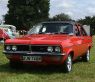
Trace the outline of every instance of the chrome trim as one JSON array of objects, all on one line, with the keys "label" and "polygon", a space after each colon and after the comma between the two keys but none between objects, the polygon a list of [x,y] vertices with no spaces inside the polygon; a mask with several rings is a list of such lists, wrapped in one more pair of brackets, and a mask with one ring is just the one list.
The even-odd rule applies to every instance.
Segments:
[{"label": "chrome trim", "polygon": [[4,54],[8,54],[8,55],[12,54],[16,55],[14,54],[25,55],[34,55],[47,56],[49,55],[54,56],[61,56],[66,54],[62,53],[58,53],[52,52],[53,53],[45,52],[34,52],[24,51],[20,52],[22,51],[3,51]]},{"label": "chrome trim", "polygon": [[3,46],[9,45],[13,46],[16,45],[14,46],[19,45],[23,45],[27,46],[25,45],[30,46],[59,46],[60,47],[62,45],[57,45],[45,44],[46,45],[42,44],[36,44],[38,45],[34,44],[6,44]]},{"label": "chrome trim", "polygon": [[[40,46],[41,47],[45,46],[50,47],[48,46],[56,47],[60,47],[62,53],[62,46],[60,45],[45,45],[41,44],[43,45],[39,45],[33,44],[35,45],[31,44],[33,45],[29,44],[30,45],[25,44],[26,47],[27,46],[29,46],[29,51],[32,51],[32,48],[30,47],[35,46]],[[5,44],[4,46],[19,46],[17,45],[23,46],[24,44]],[[19,52],[21,51],[16,51]],[[40,52],[39,51],[39,53],[40,53]],[[44,53],[44,52],[43,51],[43,53]]]}]

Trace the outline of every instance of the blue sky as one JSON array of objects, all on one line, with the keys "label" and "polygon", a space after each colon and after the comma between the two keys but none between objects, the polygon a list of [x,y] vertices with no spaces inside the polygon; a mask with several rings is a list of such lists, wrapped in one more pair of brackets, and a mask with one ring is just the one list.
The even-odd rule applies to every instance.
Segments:
[{"label": "blue sky", "polygon": [[[50,17],[51,17],[57,14],[61,13],[65,13],[69,15],[74,19],[77,20],[75,19],[84,18],[86,16],[91,16],[95,15],[95,0],[50,0],[50,10],[49,14],[50,12]],[[0,0],[0,19],[2,19],[2,15],[6,14],[8,10],[7,6],[8,0]]]}]

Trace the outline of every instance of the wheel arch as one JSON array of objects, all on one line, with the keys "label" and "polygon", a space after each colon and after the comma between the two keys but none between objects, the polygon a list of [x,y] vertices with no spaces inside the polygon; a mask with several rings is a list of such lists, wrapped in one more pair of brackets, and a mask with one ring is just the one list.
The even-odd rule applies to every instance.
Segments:
[{"label": "wheel arch", "polygon": [[74,51],[70,51],[69,54],[69,56],[70,54],[73,60],[74,57]]},{"label": "wheel arch", "polygon": [[70,54],[73,60],[74,57],[74,52],[71,48],[70,51],[69,49],[67,53],[69,56]]},{"label": "wheel arch", "polygon": [[91,46],[89,46],[88,48],[90,51],[91,47]]}]

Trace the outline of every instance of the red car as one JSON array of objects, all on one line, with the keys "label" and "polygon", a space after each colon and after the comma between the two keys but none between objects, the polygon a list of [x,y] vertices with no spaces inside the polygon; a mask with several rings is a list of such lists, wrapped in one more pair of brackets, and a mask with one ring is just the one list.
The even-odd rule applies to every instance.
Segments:
[{"label": "red car", "polygon": [[92,37],[87,35],[86,31],[83,29],[82,25],[79,24],[75,22],[68,22],[60,21],[58,22],[44,22],[39,24],[35,26],[31,29],[30,30],[26,36],[14,39],[10,39],[6,40],[4,48],[4,52],[6,55],[6,56],[10,61],[10,65],[11,67],[15,67],[20,63],[24,64],[39,65],[63,65],[65,73],[66,72],[70,72],[72,69],[72,61],[73,61],[79,57],[81,57],[84,61],[88,62],[90,57],[90,50],[92,46]]},{"label": "red car", "polygon": [[0,28],[0,41],[3,40],[10,39],[10,37],[4,29]]},{"label": "red car", "polygon": [[16,27],[12,25],[11,25],[4,24],[0,25],[0,41],[8,39],[16,38],[14,37],[18,36],[18,33],[16,33]]}]

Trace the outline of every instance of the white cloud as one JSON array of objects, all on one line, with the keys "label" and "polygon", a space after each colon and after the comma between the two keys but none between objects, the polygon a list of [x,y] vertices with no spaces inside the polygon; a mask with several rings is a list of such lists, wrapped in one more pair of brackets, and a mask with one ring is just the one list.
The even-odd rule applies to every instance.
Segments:
[{"label": "white cloud", "polygon": [[69,15],[71,16],[75,15],[71,12],[69,11],[65,13]]},{"label": "white cloud", "polygon": [[95,14],[95,7],[88,7],[87,9],[89,13],[94,14]]},{"label": "white cloud", "polygon": [[0,0],[0,19],[2,20],[4,18],[1,16],[6,14],[8,10],[7,6],[8,2],[8,0]]},{"label": "white cloud", "polygon": [[75,3],[75,2],[70,0],[66,1],[68,0],[63,0],[62,3],[61,1],[59,5],[58,3],[58,7],[69,8],[70,8],[74,7]]},{"label": "white cloud", "polygon": [[65,4],[60,4],[56,7],[59,7],[70,8],[73,6],[67,3],[63,3]]},{"label": "white cloud", "polygon": [[64,13],[68,14],[74,19],[84,18],[86,16],[90,16],[95,15],[95,0],[52,0],[51,3],[50,15],[51,17],[55,15],[60,13]]},{"label": "white cloud", "polygon": [[[74,19],[84,18],[86,16],[90,16],[95,15],[95,0],[50,0],[50,10],[49,14],[50,12],[50,17],[51,17],[57,14],[61,13],[65,13],[69,15]],[[6,14],[8,10],[7,6],[8,0],[0,0],[0,17],[2,20],[2,15]]]}]

